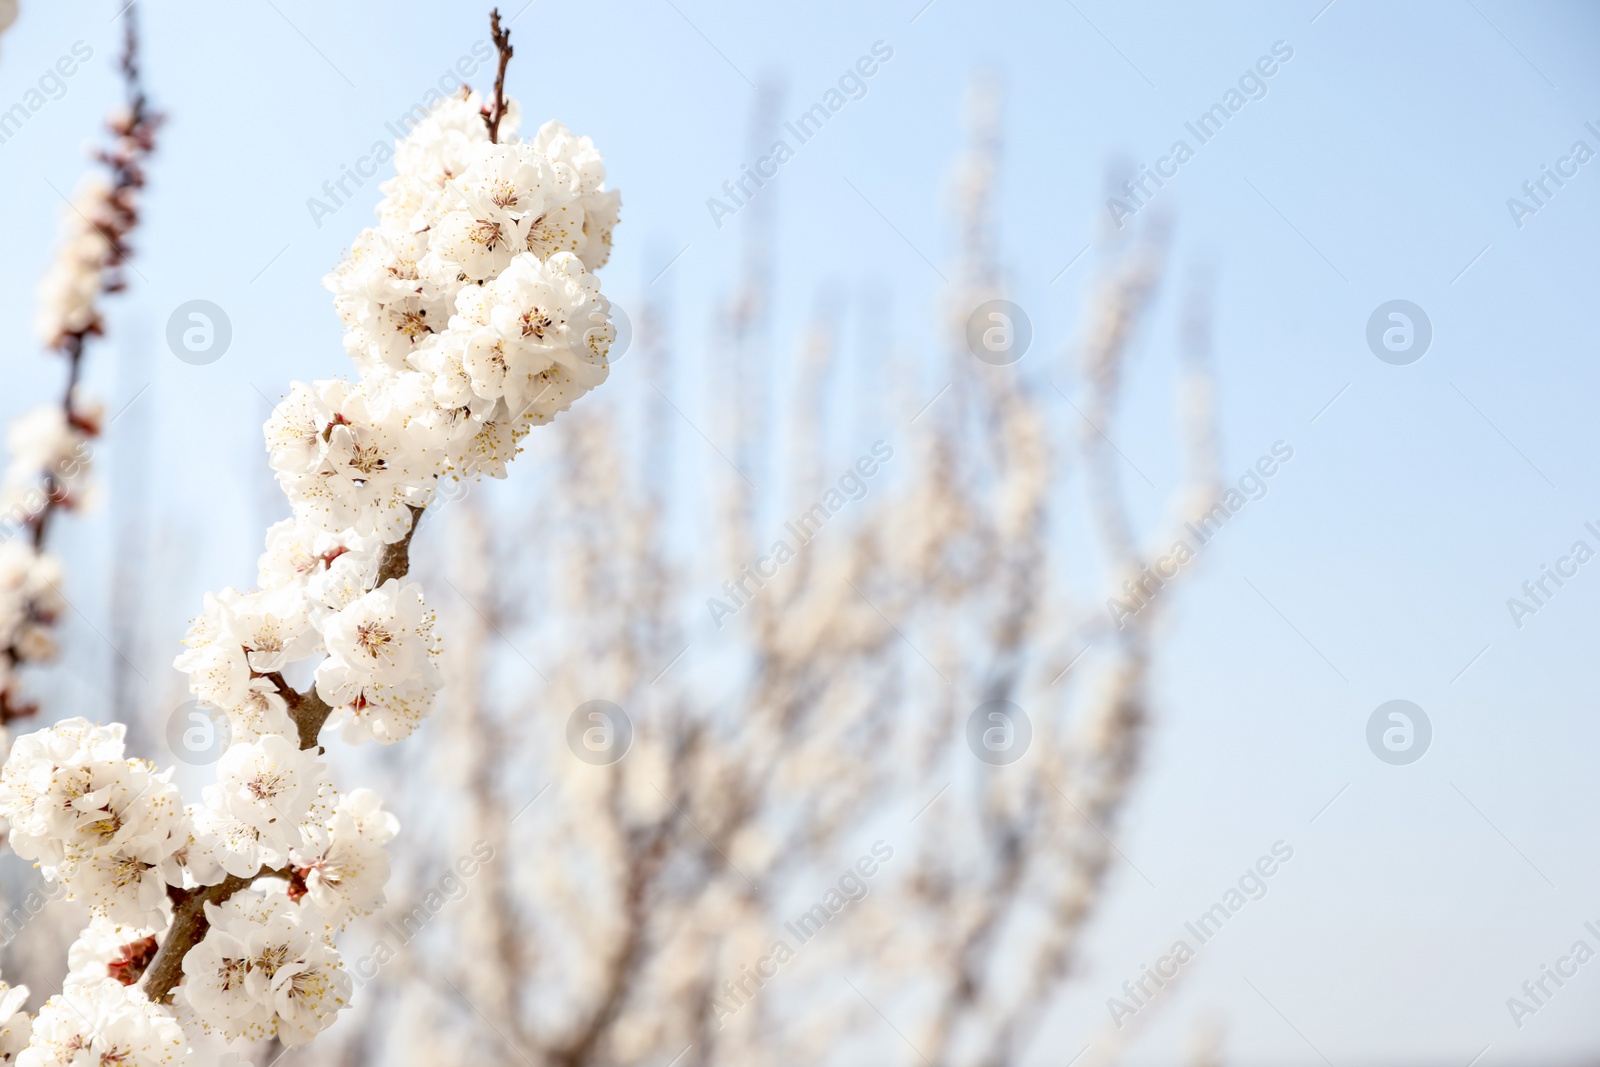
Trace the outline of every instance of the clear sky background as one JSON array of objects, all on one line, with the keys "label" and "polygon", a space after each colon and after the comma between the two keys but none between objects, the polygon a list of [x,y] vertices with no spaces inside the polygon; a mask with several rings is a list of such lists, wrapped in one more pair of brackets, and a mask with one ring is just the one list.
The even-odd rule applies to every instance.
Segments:
[{"label": "clear sky background", "polygon": [[[1600,922],[1597,627],[1600,623],[1600,561],[1590,563],[1519,629],[1505,602],[1600,520],[1593,301],[1600,222],[1600,159],[1590,162],[1519,228],[1505,202],[1600,125],[1600,10],[1589,4],[1475,0],[1009,4],[953,0],[755,5],[706,0],[511,3],[517,53],[510,84],[532,123],[550,115],[597,139],[625,205],[606,290],[632,307],[666,265],[678,348],[699,361],[712,303],[735,282],[742,214],[716,228],[704,204],[744,162],[754,80],[776,74],[787,86],[784,115],[799,113],[879,40],[895,52],[854,101],[784,167],[775,185],[778,338],[794,337],[825,282],[852,308],[882,298],[901,342],[928,344],[952,247],[945,178],[961,144],[960,106],[969,76],[991,70],[1005,88],[1000,244],[1042,360],[1064,381],[1093,259],[1072,263],[1105,218],[1103,177],[1112,159],[1151,163],[1280,40],[1294,55],[1158,195],[1175,219],[1174,265],[1212,265],[1225,477],[1236,478],[1281,439],[1295,456],[1216,542],[1170,608],[1152,751],[1120,847],[1137,869],[1119,867],[1077,988],[1049,1042],[1063,1064],[1106,1020],[1105,1001],[1281,838],[1295,857],[1202,954],[1130,1051],[1137,1062],[1174,1062],[1198,1017],[1223,1024],[1228,1057],[1242,1063],[1560,1063],[1600,1056],[1600,961],[1592,961],[1519,1030],[1505,1001]],[[132,656],[156,692],[174,685],[165,664],[203,590],[249,581],[263,523],[278,515],[265,485],[259,422],[287,382],[346,369],[322,276],[371,214],[377,180],[319,226],[306,206],[487,33],[478,3],[151,0],[143,5],[151,93],[171,117],[155,163],[133,290],[116,314],[117,343],[93,350],[89,381],[113,412],[137,397],[105,439],[106,472],[148,470],[134,485],[157,514],[147,565],[162,609]],[[0,148],[2,320],[10,322],[0,418],[55,395],[60,368],[41,357],[27,327],[62,205],[115,88],[116,4],[24,2],[21,19],[0,42],[0,110],[18,101],[80,39],[95,57]],[[1166,373],[1173,313],[1162,311],[1119,446],[1159,485],[1172,482]],[[115,508],[64,526],[60,549],[74,559],[72,637],[103,670],[107,599],[91,575],[109,565]],[[171,357],[161,337],[170,309],[197,297],[225,308],[235,336],[223,360],[197,368]],[[1366,748],[1371,711],[1394,697],[1416,701],[1433,722],[1433,746],[1419,763],[1389,767]],[[1399,297],[1423,307],[1435,334],[1421,362],[1391,367],[1367,349],[1366,322],[1378,304]],[[59,681],[77,711],[105,719],[101,690],[69,672]],[[1142,515],[1157,517],[1164,494],[1132,482]],[[153,462],[118,447],[140,425]],[[617,389],[641,389],[622,362]],[[682,390],[691,415],[704,390]]]}]

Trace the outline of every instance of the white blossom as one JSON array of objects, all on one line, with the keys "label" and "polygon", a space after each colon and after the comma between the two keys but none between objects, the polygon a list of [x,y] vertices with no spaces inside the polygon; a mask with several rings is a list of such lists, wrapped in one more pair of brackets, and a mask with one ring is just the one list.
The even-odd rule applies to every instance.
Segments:
[{"label": "white blossom", "polygon": [[466,172],[447,183],[445,203],[450,209],[430,227],[428,253],[417,263],[420,275],[444,291],[457,279],[483,284],[505,270],[514,256],[527,251],[543,259],[560,252],[580,252],[584,246],[583,213],[576,190],[532,145],[482,142],[476,146]]},{"label": "white blossom", "polygon": [[8,508],[20,506],[27,512],[33,512],[46,496],[39,488],[47,477],[52,481],[52,494],[59,500],[82,503],[87,495],[88,473],[92,451],[89,440],[97,435],[100,412],[97,406],[75,399],[74,416],[70,419],[60,403],[41,405],[18,416],[7,429],[6,444],[11,458],[4,477],[4,500]]},{"label": "white blossom", "polygon": [[405,701],[426,701],[439,687],[433,614],[424,606],[420,585],[391,579],[342,610],[328,617],[322,627],[329,657],[316,670],[316,693],[334,709],[360,704],[356,711],[371,720],[373,703],[400,711],[399,721],[374,723],[370,732],[380,740],[395,740],[408,734],[416,722],[409,722]]},{"label": "white blossom", "polygon": [[116,230],[112,203],[113,187],[106,177],[96,174],[85,179],[62,214],[63,236],[57,254],[41,280],[34,333],[41,343],[54,348],[66,334],[97,331],[100,323],[96,302],[105,285],[103,274],[114,247],[108,234]]},{"label": "white blossom", "polygon": [[266,678],[253,678],[247,686],[240,702],[225,710],[229,721],[230,739],[235,742],[249,742],[270,734],[295,734],[296,728],[288,710],[288,703],[274,682]]},{"label": "white blossom", "polygon": [[17,1059],[19,1067],[146,1067],[184,1063],[187,1058],[183,1030],[167,1011],[149,1001],[142,991],[107,977],[96,983],[70,986],[42,1006],[33,1022],[29,1043]]},{"label": "white blossom", "polygon": [[414,412],[403,405],[406,393],[388,387],[388,379],[370,377],[355,385],[337,381],[318,382],[314,388],[297,383],[267,423],[268,446],[276,476],[300,519],[334,533],[352,528],[358,534],[376,533],[387,544],[401,539],[411,526],[410,506],[426,506],[442,457],[405,431]]},{"label": "white blossom", "polygon": [[0,707],[20,708],[22,703],[16,692],[17,681],[12,665],[52,660],[56,649],[50,626],[66,607],[59,591],[61,576],[60,564],[55,557],[39,552],[22,537],[0,542]]},{"label": "white blossom", "polygon": [[223,881],[229,872],[224,870],[215,840],[215,835],[201,829],[197,816],[204,809],[196,805],[187,805],[178,831],[173,834],[177,847],[162,863],[162,873],[168,884],[181,889],[192,890],[198,887],[213,885]]},{"label": "white blossom", "polygon": [[27,1046],[32,1026],[32,1018],[22,1010],[30,992],[27,986],[11,986],[0,980],[0,1067],[16,1063],[18,1054]]},{"label": "white blossom", "polygon": [[193,839],[188,848],[186,870],[191,872],[189,880],[202,885],[221,881],[218,871],[241,878],[251,877],[263,869],[276,869],[284,858],[254,824],[244,820],[230,810],[224,791],[219,785],[208,785],[202,790],[203,804],[189,806]]},{"label": "white blossom", "polygon": [[545,261],[526,253],[511,260],[504,271],[487,286],[464,290],[457,299],[457,315],[451,319],[452,331],[466,335],[460,364],[475,395],[488,401],[504,397],[514,420],[529,412],[552,391],[550,372],[558,367],[567,372],[581,393],[603,382],[607,376],[606,355],[615,332],[608,322],[609,302],[600,294],[599,283],[570,252],[562,252]]},{"label": "white blossom", "polygon": [[233,707],[245,699],[250,681],[250,669],[245,650],[229,631],[225,607],[239,598],[238,592],[228,587],[217,594],[206,594],[203,613],[192,621],[182,642],[188,650],[174,658],[174,667],[188,675],[190,691],[201,700],[222,709]]},{"label": "white blossom", "polygon": [[348,704],[336,708],[327,721],[328,728],[339,730],[340,736],[347,744],[358,744],[373,741],[382,744],[391,744],[409,737],[433,710],[436,693],[433,689],[398,689],[391,686],[371,685],[362,689],[360,694]]},{"label": "white blossom", "polygon": [[18,856],[37,861],[46,877],[60,880],[74,898],[83,899],[94,912],[131,925],[157,920],[167,897],[162,864],[182,842],[182,814],[170,770],[158,774],[150,763],[123,758],[123,726],[93,727],[83,718],[73,718],[18,738],[0,774],[0,813],[12,821],[10,840]]},{"label": "white blossom", "polygon": [[349,257],[323,280],[335,296],[335,308],[347,329],[343,345],[363,372],[381,365],[401,370],[415,351],[446,328],[451,306],[451,294],[460,286],[452,276],[444,286],[436,286],[420,277],[418,263],[428,249],[427,233],[400,233],[370,228],[356,238]]},{"label": "white blossom", "polygon": [[250,672],[260,674],[281,671],[286,665],[307,657],[315,651],[320,637],[310,623],[307,601],[297,590],[288,589],[242,595],[223,607],[224,633],[243,649]]},{"label": "white blossom", "polygon": [[352,985],[328,939],[325,925],[316,910],[293,903],[283,893],[245,891],[220,904],[205,904],[209,928],[205,938],[183,958],[185,980],[179,990],[205,1028],[228,1037],[260,1038],[276,1033],[286,1046],[300,1046],[331,1023],[335,1013],[348,1002]]},{"label": "white blossom", "polygon": [[382,809],[380,796],[370,789],[357,789],[341,800],[328,824],[304,829],[302,846],[290,851],[291,864],[309,899],[334,927],[343,927],[352,917],[367,914],[385,901],[384,888],[390,870],[385,847],[398,831],[398,819]]},{"label": "white blossom", "polygon": [[[394,157],[396,175],[379,186],[385,197],[378,207],[378,216],[384,228],[399,234],[425,230],[444,213],[440,206],[449,180],[466,172],[476,147],[488,140],[481,113],[487,103],[479,94],[463,91],[439,102],[396,146]],[[501,138],[510,139],[518,127],[518,109],[510,100],[500,125]]]},{"label": "white blossom", "polygon": [[606,174],[603,158],[589,137],[574,136],[560,121],[549,120],[537,131],[531,143],[532,147],[544,155],[578,198],[583,212],[584,241],[579,254],[586,268],[592,271],[604,266],[609,257],[612,245],[612,233],[618,221],[620,209],[620,193],[604,188]]},{"label": "white blossom", "polygon": [[263,734],[293,732],[286,701],[275,682],[256,673],[276,672],[318,650],[320,637],[310,620],[311,603],[300,588],[289,587],[263,593],[241,594],[226,588],[218,596],[207,595],[205,612],[192,622],[184,641],[189,649],[176,658],[173,666],[189,675],[189,690],[206,703],[226,712],[234,741],[251,741]]},{"label": "white blossom", "polygon": [[326,766],[314,750],[301,750],[298,742],[280,734],[266,734],[253,741],[232,745],[217,762],[218,796],[222,810],[256,831],[263,843],[279,853],[298,842],[300,825],[310,812],[324,778]]}]

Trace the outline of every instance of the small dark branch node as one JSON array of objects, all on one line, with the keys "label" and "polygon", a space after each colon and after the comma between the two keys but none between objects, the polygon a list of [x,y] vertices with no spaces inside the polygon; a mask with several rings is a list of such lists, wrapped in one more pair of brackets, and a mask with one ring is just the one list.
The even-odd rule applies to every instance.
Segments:
[{"label": "small dark branch node", "polygon": [[151,963],[158,949],[157,937],[149,936],[122,946],[117,957],[110,961],[107,966],[107,974],[122,984],[127,986],[136,985]]}]

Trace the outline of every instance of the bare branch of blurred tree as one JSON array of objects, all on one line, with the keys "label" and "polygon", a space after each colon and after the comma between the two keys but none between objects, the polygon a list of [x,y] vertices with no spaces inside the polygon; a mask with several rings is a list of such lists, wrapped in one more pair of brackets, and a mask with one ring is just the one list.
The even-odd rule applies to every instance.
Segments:
[{"label": "bare branch of blurred tree", "polygon": [[[1075,401],[1053,383],[1042,359],[995,367],[974,358],[964,340],[970,310],[1009,292],[998,252],[994,188],[1000,172],[999,94],[985,83],[972,94],[968,149],[954,181],[960,271],[941,292],[943,353],[914,367],[899,353],[841,370],[841,327],[825,303],[799,345],[797,382],[784,392],[787,448],[767,415],[771,258],[760,216],[752,212],[740,290],[722,315],[716,362],[730,388],[713,481],[674,475],[670,445],[687,417],[663,391],[676,374],[659,305],[641,309],[631,363],[652,384],[640,414],[598,405],[568,418],[556,477],[514,539],[490,540],[476,497],[447,517],[474,550],[455,553],[450,729],[434,733],[439,786],[405,832],[474,844],[469,858],[438,851],[392,884],[412,886],[378,925],[371,950],[351,949],[361,1019],[302,1055],[341,1063],[456,1063],[470,1047],[485,1063],[739,1065],[827,1062],[1011,1065],[1024,1060],[1078,966],[1085,931],[1119,864],[1126,879],[1144,879],[1115,845],[1150,727],[1149,682],[1163,599],[1118,624],[1097,605],[1136,582],[1173,539],[1164,527],[1141,536],[1138,508],[1123,487],[1130,462],[1116,443],[1132,345],[1164,276],[1165,243],[1160,227],[1105,250],[1089,309]],[[1217,494],[1203,299],[1186,317],[1179,392],[1184,463],[1165,513],[1173,525],[1204,511]],[[707,481],[720,496],[711,533],[697,512],[668,494]],[[861,442],[877,398],[896,385],[891,427],[878,442]],[[626,717],[585,718],[587,703],[603,699]],[[588,729],[601,729],[596,755],[578,758]],[[1083,484],[1069,476],[1068,455],[1081,455]],[[362,1047],[337,1048],[340,1032],[360,1036]]]}]

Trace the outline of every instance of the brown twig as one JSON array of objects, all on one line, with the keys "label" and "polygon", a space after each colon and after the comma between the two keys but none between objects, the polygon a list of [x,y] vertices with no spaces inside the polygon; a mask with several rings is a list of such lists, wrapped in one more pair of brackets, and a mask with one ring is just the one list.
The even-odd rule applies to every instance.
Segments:
[{"label": "brown twig", "polygon": [[262,868],[256,874],[246,877],[231,875],[216,885],[190,890],[169,889],[169,896],[173,902],[173,921],[145,976],[144,992],[154,1002],[165,1002],[182,977],[182,964],[187,952],[203,938],[210,927],[203,908],[206,903],[220,904],[261,877],[289,877],[289,868],[275,869]]},{"label": "brown twig", "polygon": [[424,507],[410,506],[412,519],[409,529],[400,541],[386,546],[381,557],[377,578],[377,585],[381,586],[384,582],[406,576],[409,570],[409,548],[424,511]]},{"label": "brown twig", "polygon": [[492,38],[498,52],[498,66],[491,107],[485,109],[484,117],[490,142],[497,143],[499,126],[505,111],[504,82],[508,64],[513,54],[513,49],[509,41],[510,31],[501,27],[499,10],[495,8],[491,10],[490,18]]}]

